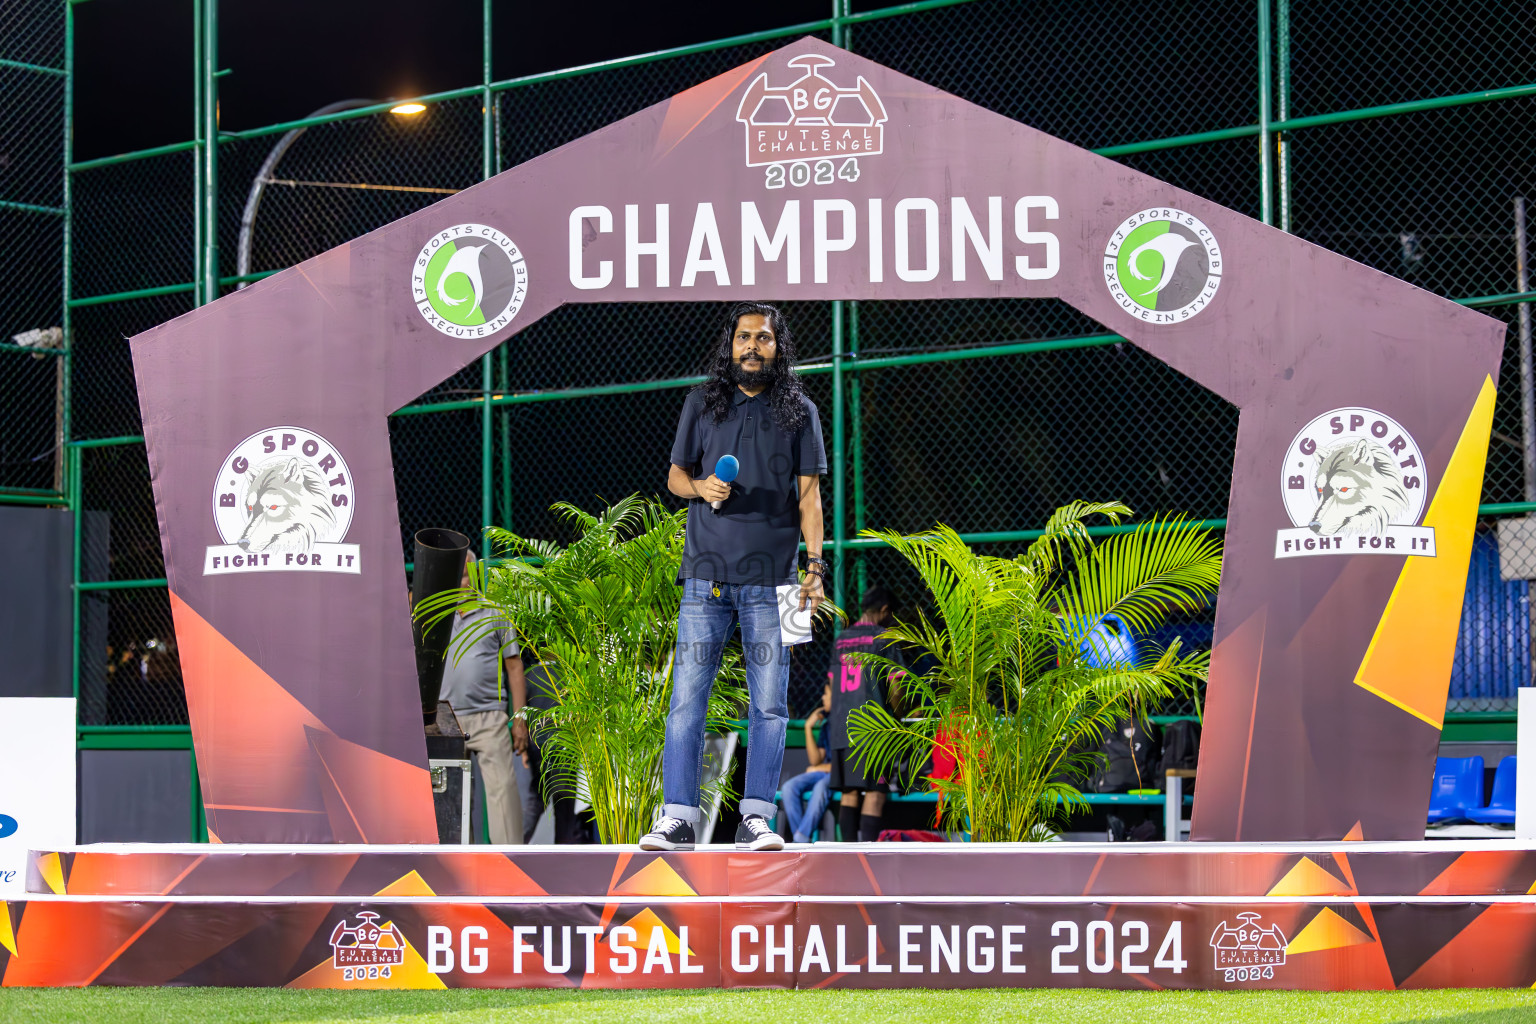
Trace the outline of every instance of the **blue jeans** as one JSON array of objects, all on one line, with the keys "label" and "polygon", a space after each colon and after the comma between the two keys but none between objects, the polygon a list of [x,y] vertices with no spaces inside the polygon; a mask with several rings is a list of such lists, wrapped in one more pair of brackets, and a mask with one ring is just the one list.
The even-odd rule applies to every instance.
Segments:
[{"label": "blue jeans", "polygon": [[[810,842],[811,833],[818,828],[828,804],[830,793],[830,773],[826,771],[807,771],[785,782],[782,787],[783,805],[793,837],[792,841],[799,843]],[[809,798],[804,801],[802,811],[802,794],[810,790]]]},{"label": "blue jeans", "polygon": [[790,650],[783,644],[776,590],[773,586],[718,583],[719,597],[710,581],[684,580],[663,763],[663,814],[696,824],[701,823],[700,786],[707,708],[724,647],[739,622],[745,659],[749,704],[745,791],[739,806],[742,815],[757,814],[772,822],[777,810],[774,800],[780,778],[788,720],[787,694]]}]

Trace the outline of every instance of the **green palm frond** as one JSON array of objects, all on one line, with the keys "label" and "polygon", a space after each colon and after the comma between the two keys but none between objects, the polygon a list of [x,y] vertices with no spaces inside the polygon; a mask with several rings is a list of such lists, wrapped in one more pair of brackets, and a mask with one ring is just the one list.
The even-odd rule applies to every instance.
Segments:
[{"label": "green palm frond", "polygon": [[[575,529],[575,539],[564,545],[493,529],[486,534],[501,552],[532,557],[488,567],[477,587],[440,603],[448,609],[488,608],[513,625],[521,644],[549,670],[559,706],[530,714],[530,729],[537,729],[550,767],[549,785],[576,787],[592,806],[604,842],[636,842],[648,827],[661,800],[660,759],[670,698],[680,592],[675,582],[682,555],[685,514],[635,495],[593,513],[563,502],[553,507],[556,515]],[[712,728],[724,728],[744,699],[739,648],[727,650],[707,714]]]},{"label": "green palm frond", "polygon": [[1136,632],[1149,632],[1171,611],[1197,611],[1207,606],[1214,597],[1220,578],[1221,544],[1213,535],[1185,519],[1149,523],[1129,533],[1113,536],[1097,547],[1062,586],[1059,595],[1060,610],[1074,626],[1078,641],[1105,613],[1118,615]]},{"label": "green palm frond", "polygon": [[[1219,583],[1220,545],[1208,532],[1180,519],[1143,523],[1096,545],[1085,521],[1100,515],[1115,525],[1131,511],[1120,503],[1073,502],[1052,514],[1040,538],[1013,560],[975,554],[946,526],[912,535],[865,531],[887,543],[911,565],[930,592],[932,611],[886,629],[882,636],[932,664],[922,676],[904,673],[899,685],[914,700],[902,721],[880,708],[865,708],[849,717],[849,740],[866,771],[892,772],[922,760],[941,738],[959,762],[952,779],[934,780],[945,826],[981,840],[1049,838],[1064,825],[1081,796],[1070,780],[1088,778],[1103,758],[1098,752],[1104,730],[1177,694],[1192,694],[1209,669],[1208,651],[1186,653],[1178,640],[1161,650],[1147,648],[1137,664],[1094,668],[1080,652],[1083,638],[1106,613],[1119,614],[1135,632],[1148,633],[1170,613],[1206,607]],[[873,655],[859,656],[876,671],[895,672],[898,663]]]}]

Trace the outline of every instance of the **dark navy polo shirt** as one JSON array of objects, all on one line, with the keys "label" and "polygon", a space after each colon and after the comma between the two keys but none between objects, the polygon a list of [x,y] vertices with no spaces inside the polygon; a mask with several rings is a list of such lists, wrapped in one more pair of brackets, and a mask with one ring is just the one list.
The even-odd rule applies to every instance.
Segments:
[{"label": "dark navy polo shirt", "polygon": [[670,461],[698,479],[712,474],[721,455],[736,455],[740,468],[729,495],[718,512],[700,498],[689,500],[685,547],[678,581],[689,578],[726,583],[773,585],[795,582],[800,530],[797,475],[824,475],[827,465],[818,412],[809,398],[801,395],[807,419],[794,434],[781,430],[773,419],[768,389],[753,398],[736,388],[728,416],[717,425],[705,410],[701,391],[690,392],[681,413]]}]

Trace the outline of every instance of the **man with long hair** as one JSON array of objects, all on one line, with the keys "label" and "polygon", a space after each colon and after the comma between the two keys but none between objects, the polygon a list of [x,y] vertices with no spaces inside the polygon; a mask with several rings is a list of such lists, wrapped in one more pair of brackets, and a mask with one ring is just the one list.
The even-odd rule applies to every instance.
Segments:
[{"label": "man with long hair", "polygon": [[[710,379],[690,392],[682,411],[670,460],[668,490],[688,501],[685,547],[678,579],[683,586],[663,768],[663,814],[639,845],[646,850],[693,849],[700,820],[700,779],[708,703],[725,643],[740,625],[749,696],[746,778],[735,845],[746,850],[781,849],[784,841],[772,828],[787,731],[789,650],[783,642],[777,587],[798,582],[798,547],[803,536],[809,564],[797,597],[799,608],[815,608],[823,598],[827,562],[822,557],[823,528],[819,479],[827,466],[818,413],[794,371],[796,347],[781,311],[764,303],[742,303],[731,309],[713,354]],[[721,457],[734,455],[740,468],[732,484],[715,474]]]}]

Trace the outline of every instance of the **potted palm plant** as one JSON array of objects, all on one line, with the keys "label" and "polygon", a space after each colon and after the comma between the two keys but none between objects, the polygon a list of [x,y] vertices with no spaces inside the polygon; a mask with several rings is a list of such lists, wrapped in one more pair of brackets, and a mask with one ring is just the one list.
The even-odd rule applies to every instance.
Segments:
[{"label": "potted palm plant", "polygon": [[[418,614],[490,608],[512,625],[520,644],[544,665],[554,686],[555,708],[528,710],[530,733],[538,735],[550,789],[570,787],[591,804],[600,838],[609,843],[636,843],[648,829],[661,803],[661,762],[671,690],[681,588],[676,583],[683,547],[685,514],[635,494],[594,515],[562,502],[551,508],[576,528],[577,538],[568,545],[523,537],[495,527],[487,533],[504,560],[485,569],[472,565],[470,590],[451,593]],[[739,647],[728,647],[709,707],[710,729],[726,730],[745,696]],[[467,629],[455,640],[456,646],[474,643]]]},{"label": "potted palm plant", "polygon": [[1123,505],[1074,502],[1055,511],[1040,537],[1014,559],[977,555],[947,526],[914,535],[864,531],[890,545],[914,567],[932,595],[934,611],[884,633],[931,668],[916,676],[894,661],[869,655],[864,658],[900,675],[899,686],[907,711],[900,720],[873,703],[849,716],[849,735],[854,753],[873,772],[894,773],[900,766],[924,764],[931,750],[943,750],[957,764],[952,776],[932,780],[940,793],[942,826],[980,842],[1054,839],[1083,797],[1069,780],[1086,778],[1097,765],[1100,736],[1118,720],[1144,714],[1171,696],[1192,693],[1208,672],[1209,651],[1185,652],[1177,639],[1163,650],[1147,650],[1136,664],[1093,665],[1084,655],[1085,640],[1105,615],[1116,615],[1136,633],[1147,634],[1174,612],[1206,608],[1220,583],[1220,540],[1183,518],[1144,523],[1095,543],[1084,521],[1097,514],[1116,524],[1131,511]]}]

